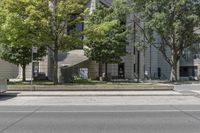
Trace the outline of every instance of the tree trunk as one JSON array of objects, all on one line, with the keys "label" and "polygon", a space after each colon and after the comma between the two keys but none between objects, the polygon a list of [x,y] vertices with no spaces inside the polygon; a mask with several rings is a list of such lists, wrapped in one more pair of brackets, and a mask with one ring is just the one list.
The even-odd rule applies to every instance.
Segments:
[{"label": "tree trunk", "polygon": [[26,65],[22,65],[22,81],[25,82],[26,80]]},{"label": "tree trunk", "polygon": [[178,65],[178,60],[176,54],[172,54],[172,60],[171,58],[172,62],[171,67],[171,72],[170,81],[175,82],[178,80],[178,67],[177,69]]},{"label": "tree trunk", "polygon": [[178,80],[178,76],[177,65],[173,65],[171,68],[171,74],[170,79],[172,82],[176,82]]},{"label": "tree trunk", "polygon": [[102,77],[102,63],[99,63],[99,77]]},{"label": "tree trunk", "polygon": [[55,46],[54,53],[53,66],[53,80],[54,84],[58,84],[58,50],[57,46]]}]

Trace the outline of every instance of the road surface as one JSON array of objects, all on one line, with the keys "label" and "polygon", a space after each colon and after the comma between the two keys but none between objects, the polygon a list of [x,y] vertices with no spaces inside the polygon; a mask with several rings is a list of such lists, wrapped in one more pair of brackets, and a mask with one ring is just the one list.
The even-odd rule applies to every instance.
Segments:
[{"label": "road surface", "polygon": [[196,105],[162,105],[145,105],[119,106],[102,106],[78,105],[76,106],[0,106],[0,133],[199,133],[200,129],[200,106]]},{"label": "road surface", "polygon": [[191,93],[183,93],[165,92],[153,94],[153,92],[149,92],[149,95],[139,94],[132,96],[129,95],[125,96],[111,96],[109,95],[105,96],[101,95],[97,96],[80,96],[76,95],[70,96],[49,96],[37,95],[35,96],[29,95],[13,96],[15,95],[7,96],[0,96],[0,133],[200,133],[200,99],[199,92]]}]

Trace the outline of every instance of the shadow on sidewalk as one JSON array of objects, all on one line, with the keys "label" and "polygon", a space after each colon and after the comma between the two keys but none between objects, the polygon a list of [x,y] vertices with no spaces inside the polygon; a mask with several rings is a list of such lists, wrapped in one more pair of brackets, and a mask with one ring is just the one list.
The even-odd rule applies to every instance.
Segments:
[{"label": "shadow on sidewalk", "polygon": [[10,92],[8,93],[1,93],[0,96],[0,101],[4,101],[17,97],[17,95],[20,93],[16,93],[12,92],[14,93]]}]

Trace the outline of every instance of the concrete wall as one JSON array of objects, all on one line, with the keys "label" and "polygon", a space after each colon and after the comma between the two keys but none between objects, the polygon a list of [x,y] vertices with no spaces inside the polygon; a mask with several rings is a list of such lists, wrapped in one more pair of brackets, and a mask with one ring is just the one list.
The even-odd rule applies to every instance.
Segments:
[{"label": "concrete wall", "polygon": [[148,73],[149,78],[155,79],[159,77],[157,76],[158,60],[158,53],[156,49],[154,48],[156,47],[150,46],[152,47],[148,47],[145,51],[145,71],[149,72]]},{"label": "concrete wall", "polygon": [[195,59],[194,64],[194,66],[197,66],[197,75],[200,81],[200,59]]},{"label": "concrete wall", "polygon": [[0,79],[0,93],[2,93],[6,91],[7,89],[7,80],[6,79],[2,80],[4,79]]},{"label": "concrete wall", "polygon": [[7,89],[7,79],[12,79],[17,77],[18,73],[18,68],[17,66],[5,61],[0,59],[0,93],[5,92]]},{"label": "concrete wall", "polygon": [[5,79],[6,78],[7,79],[12,78],[16,78],[18,74],[18,67],[15,65],[0,59],[0,79]]},{"label": "concrete wall", "polygon": [[99,69],[98,64],[92,61],[87,60],[87,61],[81,63],[71,67],[62,67],[59,69],[60,73],[59,78],[61,83],[66,83],[71,82],[73,81],[73,77],[75,76],[79,77],[79,74],[80,68],[88,68],[88,78],[91,79],[98,79],[98,75],[99,71],[98,71]]},{"label": "concrete wall", "polygon": [[[166,61],[164,57],[160,51],[153,46],[146,48],[145,53],[145,66],[146,72],[147,70],[150,78],[151,76],[151,79],[155,79],[168,80],[170,79],[171,70],[170,66]],[[155,32],[154,36],[156,40],[155,43],[159,45],[160,41],[161,41],[158,35]],[[161,71],[160,76],[161,76],[159,79],[158,74],[158,69],[159,67]],[[170,56],[170,51],[168,48],[167,55]]]}]

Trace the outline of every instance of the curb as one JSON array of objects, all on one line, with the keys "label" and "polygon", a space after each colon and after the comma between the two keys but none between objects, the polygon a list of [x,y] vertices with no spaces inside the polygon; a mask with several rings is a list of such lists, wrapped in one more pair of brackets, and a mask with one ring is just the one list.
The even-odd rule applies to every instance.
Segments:
[{"label": "curb", "polygon": [[111,92],[107,91],[78,91],[80,92],[76,91],[7,91],[6,93],[0,94],[0,96],[10,97],[25,96],[48,97],[59,97],[76,96],[74,97],[79,96],[85,97],[88,96],[183,96],[183,93],[176,92],[172,90],[168,91],[152,91],[154,92],[148,91],[109,91]]},{"label": "curb", "polygon": [[130,86],[126,85],[122,86],[121,85],[107,86],[94,86],[82,85],[80,86],[32,86],[34,87],[28,86],[8,86],[8,91],[165,91],[174,90],[174,86]]},{"label": "curb", "polygon": [[9,94],[3,93],[5,94],[0,94],[0,97],[69,97],[67,96],[72,97],[76,97],[80,96],[81,97],[96,96],[105,96],[103,97],[112,96],[139,96],[137,97],[142,96],[189,96],[191,95],[177,94],[161,94],[157,95],[151,94],[83,94],[85,95],[78,94],[62,95],[42,95],[44,94],[40,95],[36,94],[37,95],[31,94],[32,95],[22,94]]},{"label": "curb", "polygon": [[35,92],[39,91],[37,92],[43,91],[47,91],[45,92],[52,91],[65,91],[66,92],[71,91],[75,92],[80,91],[88,92],[86,91],[95,91],[93,92],[98,91],[173,91],[173,89],[120,89],[122,90],[114,89],[97,89],[93,90],[95,89],[81,90],[82,89],[76,90],[70,90],[72,89],[67,90],[63,89],[51,90],[44,90],[46,89],[42,90],[44,89],[36,90],[32,89],[31,91],[31,89],[27,90],[15,89],[16,90],[10,89],[6,90],[9,91],[27,91],[31,92],[32,90],[33,92],[37,91]]}]

